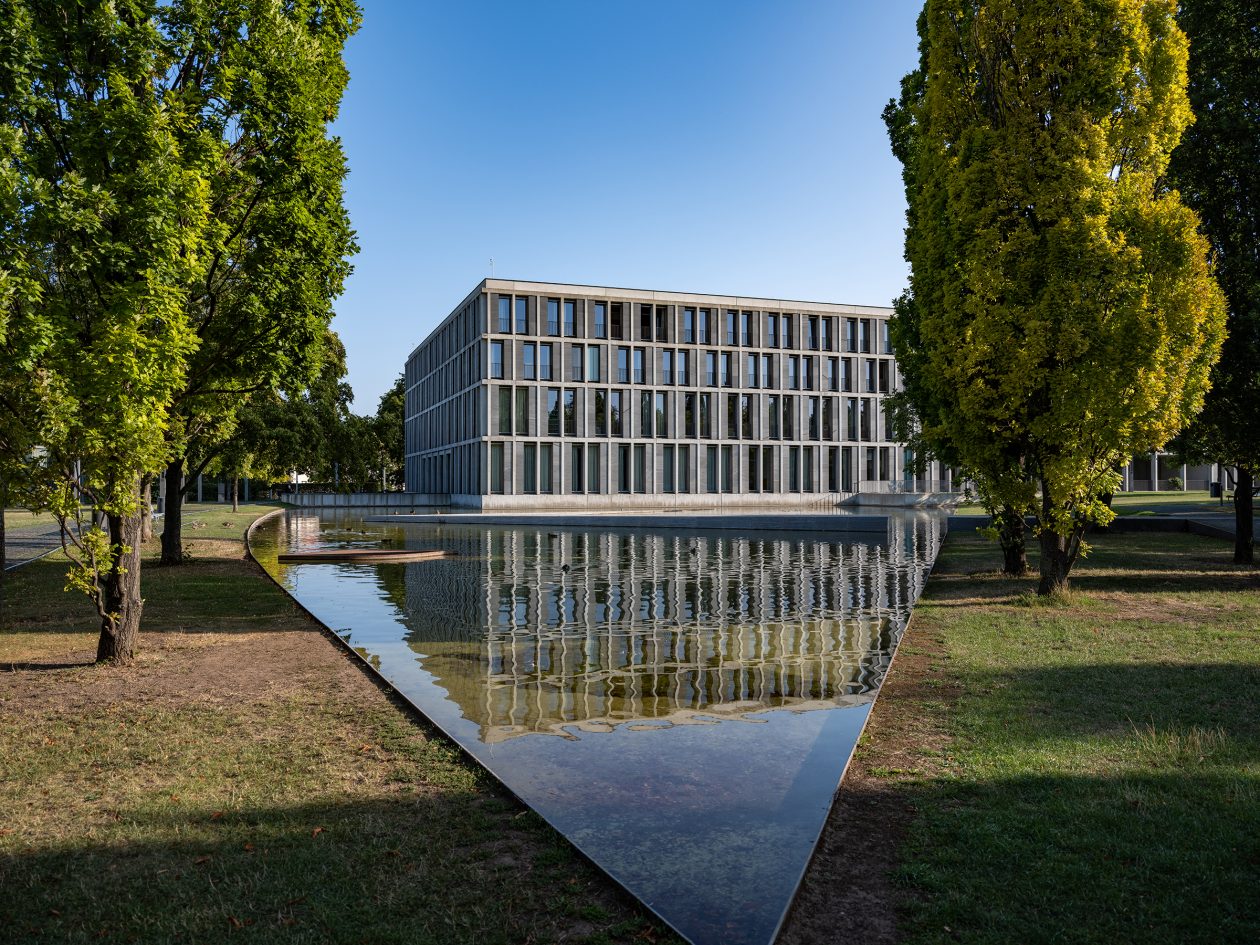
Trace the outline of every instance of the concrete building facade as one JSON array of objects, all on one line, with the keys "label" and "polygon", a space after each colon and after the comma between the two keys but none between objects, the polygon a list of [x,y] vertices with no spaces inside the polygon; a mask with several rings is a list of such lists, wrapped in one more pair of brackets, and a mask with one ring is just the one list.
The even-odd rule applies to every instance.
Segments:
[{"label": "concrete building facade", "polygon": [[406,479],[408,492],[449,496],[450,505],[480,508],[704,508],[737,505],[823,508],[858,492],[933,491],[949,488],[948,471],[933,467],[925,481],[908,478],[906,449],[891,439],[882,401],[900,382],[888,335],[889,308],[487,279],[474,289],[412,353],[406,363]]}]

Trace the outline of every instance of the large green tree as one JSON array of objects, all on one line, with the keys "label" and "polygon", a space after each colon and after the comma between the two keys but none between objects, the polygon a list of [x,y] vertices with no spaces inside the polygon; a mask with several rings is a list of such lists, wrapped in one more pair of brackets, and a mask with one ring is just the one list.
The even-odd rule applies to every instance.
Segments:
[{"label": "large green tree", "polygon": [[[11,2],[0,5],[0,135],[4,137],[0,232],[4,232],[7,254],[0,264],[19,285],[7,300],[5,333],[19,356],[0,365],[6,391],[26,380],[38,393],[13,408],[39,446],[28,467],[32,498],[60,516],[67,550],[75,562],[69,581],[91,596],[101,620],[98,659],[130,661],[140,625],[139,490],[141,475],[165,462],[165,417],[197,342],[184,305],[187,285],[202,275],[209,207],[210,162],[201,143],[181,134],[194,117],[183,103],[158,94],[175,63],[153,2]],[[77,522],[87,509],[92,523]]]},{"label": "large green tree", "polygon": [[1189,97],[1196,119],[1172,157],[1170,177],[1188,204],[1197,211],[1213,250],[1217,277],[1228,303],[1227,335],[1201,414],[1179,439],[1181,448],[1193,458],[1237,467],[1234,497],[1236,530],[1235,561],[1254,563],[1253,489],[1260,470],[1260,20],[1255,3],[1242,0],[1181,0],[1177,20],[1190,40]]},{"label": "large green tree", "polygon": [[1199,410],[1223,335],[1224,302],[1211,275],[1197,217],[1165,183],[1168,158],[1191,118],[1186,92],[1186,44],[1170,0],[1074,0],[1047,2],[928,0],[922,21],[922,93],[907,104],[908,159],[914,162],[906,239],[916,351],[908,350],[901,330],[896,354],[928,393],[920,420],[928,438],[948,443],[964,467],[984,477],[996,503],[1018,509],[1035,489],[1042,594],[1065,588],[1088,525],[1111,517],[1101,497],[1114,488],[1117,466],[1134,453],[1161,447]]},{"label": "large green tree", "polygon": [[276,389],[282,382],[296,388],[314,377],[322,358],[321,344],[356,247],[342,199],[346,164],[340,141],[328,133],[348,79],[342,56],[344,44],[359,24],[360,10],[353,0],[240,0],[230,3],[189,0],[169,6],[163,24],[182,55],[169,88],[198,118],[184,133],[207,143],[217,167],[210,181],[210,219],[203,276],[191,286],[186,306],[198,340],[183,384],[169,409],[168,436],[171,458],[166,468],[162,563],[182,563],[181,516],[183,483],[201,473],[228,445],[238,412],[252,394]]}]

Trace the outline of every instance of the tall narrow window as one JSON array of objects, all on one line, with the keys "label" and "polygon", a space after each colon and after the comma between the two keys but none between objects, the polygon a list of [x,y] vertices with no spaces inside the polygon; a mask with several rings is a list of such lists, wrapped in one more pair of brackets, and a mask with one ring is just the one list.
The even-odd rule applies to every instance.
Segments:
[{"label": "tall narrow window", "polygon": [[661,383],[668,385],[673,383],[673,355],[670,350],[666,349],[661,351]]},{"label": "tall narrow window", "polygon": [[734,468],[733,447],[729,445],[725,445],[721,447],[722,464],[722,491],[729,494],[734,492]]},{"label": "tall narrow window", "polygon": [[807,446],[803,448],[803,491],[808,492],[815,492],[814,459],[815,450],[814,447]]},{"label": "tall narrow window", "polygon": [[646,455],[646,446],[642,444],[634,444],[634,491],[641,494],[647,492]]},{"label": "tall narrow window", "polygon": [[585,486],[584,463],[585,449],[582,444],[572,444],[570,452],[570,491],[574,494],[583,493]]},{"label": "tall narrow window", "polygon": [[560,390],[556,388],[547,388],[547,395],[548,435],[553,436],[560,436],[561,432],[560,401]]},{"label": "tall narrow window", "polygon": [[517,297],[515,300],[515,309],[516,333],[521,334],[528,334],[528,299],[525,297]]},{"label": "tall narrow window", "polygon": [[500,435],[511,435],[513,431],[512,398],[512,387],[502,386],[498,388],[498,431]]},{"label": "tall narrow window", "polygon": [[576,337],[576,305],[575,301],[566,299],[563,303],[564,333],[566,337]]},{"label": "tall narrow window", "polygon": [[673,493],[675,490],[675,454],[674,447],[670,445],[665,445],[662,451],[662,491],[666,493]]},{"label": "tall narrow window", "polygon": [[747,473],[746,478],[747,490],[751,492],[759,491],[760,482],[759,469],[758,470],[760,451],[759,447],[750,445],[746,449]]},{"label": "tall narrow window", "polygon": [[593,306],[593,334],[595,338],[607,338],[607,304],[602,302],[596,302]]},{"label": "tall narrow window", "polygon": [[668,394],[659,391],[655,396],[655,435],[658,437],[668,437],[670,434],[668,420]]},{"label": "tall narrow window", "polygon": [[706,451],[706,491],[709,493],[717,493],[719,490],[719,477],[718,446],[707,446]]},{"label": "tall narrow window", "polygon": [[617,381],[624,384],[629,382],[629,349],[624,347],[617,347]]},{"label": "tall narrow window", "polygon": [[658,342],[666,342],[670,340],[670,333],[668,330],[668,307],[664,306],[657,306],[655,310],[655,340]]},{"label": "tall narrow window", "polygon": [[695,337],[694,324],[695,326],[695,310],[691,308],[684,308],[683,313],[683,342],[689,344],[694,343]]},{"label": "tall narrow window", "polygon": [[751,439],[753,436],[753,415],[755,411],[754,400],[751,395],[741,395],[740,400],[740,415],[741,437],[745,439]]},{"label": "tall narrow window", "polygon": [[786,358],[787,370],[787,388],[792,390],[799,389],[799,379],[798,375],[799,367],[799,357],[794,355]]},{"label": "tall narrow window", "polygon": [[712,315],[711,310],[707,309],[700,309],[698,315],[697,327],[698,333],[697,339],[700,344],[709,344],[712,333],[711,321]]},{"label": "tall narrow window", "polygon": [[768,438],[773,439],[778,439],[780,431],[780,399],[778,395],[770,395],[767,400]]},{"label": "tall narrow window", "polygon": [[819,439],[819,398],[815,397],[807,397],[806,402],[808,433],[808,438],[816,440]]},{"label": "tall narrow window", "polygon": [[778,315],[772,313],[767,315],[767,320],[766,343],[768,347],[778,347],[779,343],[778,326],[779,320]]},{"label": "tall narrow window", "polygon": [[737,313],[732,310],[728,310],[725,314],[726,325],[725,338],[726,345],[734,346],[738,344],[737,325]]},{"label": "tall narrow window", "polygon": [[791,349],[795,347],[795,333],[794,326],[795,316],[790,314],[784,314],[781,319],[781,331],[782,347]]},{"label": "tall narrow window", "polygon": [[723,351],[721,354],[721,379],[723,387],[735,387],[735,380],[732,362],[732,352]]},{"label": "tall narrow window", "polygon": [[564,436],[578,436],[577,419],[577,393],[575,389],[570,388],[564,390]]},{"label": "tall narrow window", "polygon": [[640,435],[649,438],[653,436],[652,395],[648,392],[643,392],[640,396]]},{"label": "tall narrow window", "polygon": [[610,400],[609,415],[611,435],[619,437],[624,436],[623,403],[623,393],[619,390],[613,390],[610,394]]},{"label": "tall narrow window", "polygon": [[490,377],[498,379],[504,378],[504,363],[503,359],[504,351],[503,341],[492,341],[490,344]]},{"label": "tall narrow window", "polygon": [[681,444],[678,448],[678,492],[686,494],[691,492],[690,461],[690,446]]},{"label": "tall narrow window", "polygon": [[712,394],[706,393],[700,394],[700,437],[704,439],[712,439]]},{"label": "tall narrow window", "polygon": [[583,381],[584,363],[584,353],[583,346],[579,345],[570,345],[570,380],[577,382]]},{"label": "tall narrow window", "polygon": [[618,492],[623,493],[629,493],[631,486],[631,449],[629,444],[618,444],[618,461],[617,468]]},{"label": "tall narrow window", "polygon": [[602,389],[596,389],[594,393],[594,423],[596,436],[606,436],[608,432],[607,415],[607,392]]},{"label": "tall narrow window", "polygon": [[859,341],[859,345],[861,353],[871,353],[871,319],[860,319],[858,333]]},{"label": "tall narrow window", "polygon": [[767,493],[774,492],[774,447],[765,445],[762,449],[762,491]]},{"label": "tall narrow window", "polygon": [[684,437],[691,438],[696,438],[696,395],[692,393],[686,393],[684,396]]},{"label": "tall narrow window", "polygon": [[603,346],[593,345],[587,346],[587,376],[586,378],[588,382],[599,382],[601,379],[601,361]]},{"label": "tall narrow window", "polygon": [[726,439],[738,439],[739,435],[738,424],[738,400],[737,395],[731,394],[725,396],[726,406]]},{"label": "tall narrow window", "polygon": [[611,337],[616,340],[624,340],[623,303],[611,303],[610,320]]},{"label": "tall narrow window", "polygon": [[749,388],[758,388],[758,356],[750,353],[746,355],[746,367],[747,377],[745,386]]},{"label": "tall narrow window", "polygon": [[706,385],[711,387],[716,386],[717,380],[716,373],[717,357],[717,353],[713,351],[706,351]]},{"label": "tall narrow window", "polygon": [[741,320],[741,344],[745,346],[751,346],[753,343],[753,313],[749,311],[742,311],[740,316]]},{"label": "tall narrow window", "polygon": [[516,434],[522,436],[530,435],[529,422],[529,396],[532,388],[524,387],[518,387],[515,392],[516,408]]},{"label": "tall narrow window", "polygon": [[794,439],[794,431],[795,397],[790,395],[783,396],[782,411],[782,437],[785,439]]},{"label": "tall narrow window", "polygon": [[637,384],[642,384],[647,382],[644,369],[645,357],[645,349],[636,347],[633,351],[633,381]]},{"label": "tall narrow window", "polygon": [[545,494],[549,494],[554,491],[553,482],[553,444],[545,443],[539,446],[539,479],[540,491]]},{"label": "tall narrow window", "polygon": [[688,351],[684,349],[680,349],[677,353],[676,362],[676,379],[678,384],[684,386],[690,384],[689,365],[689,355]]},{"label": "tall narrow window", "polygon": [[651,305],[640,305],[640,325],[639,340],[646,341],[652,341],[652,319],[653,309]]},{"label": "tall narrow window", "polygon": [[541,343],[539,346],[539,380],[553,380],[552,367],[552,344],[548,343]]},{"label": "tall narrow window", "polygon": [[536,345],[532,341],[522,344],[523,374],[524,379],[531,380],[536,379]]},{"label": "tall narrow window", "polygon": [[800,449],[796,446],[790,446],[788,452],[788,474],[789,484],[788,491],[793,492],[800,492]]},{"label": "tall narrow window", "polygon": [[547,334],[553,336],[558,336],[560,332],[559,325],[560,299],[547,299]]},{"label": "tall narrow window", "polygon": [[523,465],[522,476],[523,486],[522,491],[527,494],[533,494],[537,492],[537,448],[535,444],[528,443],[523,446]]},{"label": "tall narrow window", "polygon": [[511,300],[510,296],[499,296],[497,308],[498,321],[497,330],[500,333],[510,333],[511,329]]},{"label": "tall narrow window", "polygon": [[587,444],[587,492],[593,494],[601,493],[601,444]]}]

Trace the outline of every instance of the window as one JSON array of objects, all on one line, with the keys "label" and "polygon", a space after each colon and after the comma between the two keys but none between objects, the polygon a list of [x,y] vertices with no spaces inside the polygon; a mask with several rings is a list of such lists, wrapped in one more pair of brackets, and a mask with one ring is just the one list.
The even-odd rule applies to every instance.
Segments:
[{"label": "window", "polygon": [[767,415],[768,421],[768,437],[771,439],[778,439],[780,426],[780,398],[776,395],[769,395],[767,405],[768,411]]},{"label": "window", "polygon": [[878,361],[879,367],[879,392],[888,394],[890,386],[890,360],[882,359]]},{"label": "window", "polygon": [[808,438],[818,440],[820,431],[819,422],[819,398],[815,397],[806,398],[806,405]]},{"label": "window", "polygon": [[827,492],[840,492],[839,447],[829,447],[827,453],[826,465],[827,469]]},{"label": "window", "polygon": [[497,331],[500,333],[510,333],[511,329],[511,296],[499,296],[497,309],[498,319]]},{"label": "window", "polygon": [[640,305],[640,325],[639,340],[648,341],[652,341],[652,319],[653,309],[651,305]]},{"label": "window", "polygon": [[576,337],[576,305],[575,301],[566,299],[563,303],[564,323],[564,333],[566,337]]},{"label": "window", "polygon": [[498,431],[500,435],[511,435],[513,431],[512,399],[512,387],[502,386],[498,388]]},{"label": "window", "polygon": [[553,493],[553,444],[545,443],[539,446],[539,477],[540,491],[545,494]]},{"label": "window", "polygon": [[700,309],[698,319],[698,342],[702,344],[710,343],[712,311],[708,309]]},{"label": "window", "polygon": [[738,344],[737,329],[737,313],[732,310],[728,310],[725,315],[726,321],[725,342],[727,345],[734,346]]},{"label": "window", "polygon": [[595,302],[593,308],[593,335],[597,338],[607,338],[607,307],[606,303],[600,302]]},{"label": "window", "polygon": [[602,346],[594,345],[587,346],[588,359],[587,364],[587,381],[592,382],[599,382],[601,379],[601,370]]},{"label": "window", "polygon": [[610,319],[611,337],[617,340],[624,340],[623,306],[622,303],[612,303]]},{"label": "window", "polygon": [[816,389],[816,372],[817,358],[812,356],[802,357],[802,388],[808,390],[812,390]]},{"label": "window", "polygon": [[676,379],[678,384],[684,386],[690,383],[688,364],[689,358],[688,353],[685,349],[677,351],[676,362]]},{"label": "window", "polygon": [[788,314],[782,315],[781,328],[782,347],[791,349],[795,347],[795,335],[794,326],[795,316]]},{"label": "window", "polygon": [[861,353],[871,353],[871,319],[860,319],[858,333],[859,345]]},{"label": "window", "polygon": [[580,494],[584,491],[585,483],[584,467],[585,447],[581,444],[572,444],[570,454],[570,491],[574,494]]},{"label": "window", "polygon": [[552,344],[548,343],[541,343],[539,346],[539,354],[540,358],[539,369],[539,380],[552,380]]},{"label": "window", "polygon": [[667,437],[671,434],[669,432],[668,415],[668,394],[660,392],[655,395],[655,428],[657,437]]},{"label": "window", "polygon": [[719,473],[718,449],[715,445],[706,447],[706,491],[709,493],[718,493]]},{"label": "window", "polygon": [[623,493],[629,493],[631,484],[631,461],[630,444],[618,444],[618,492]]},{"label": "window", "polygon": [[732,353],[725,351],[721,353],[721,379],[723,387],[734,387],[735,385],[732,362]]},{"label": "window", "polygon": [[684,426],[683,437],[695,438],[696,434],[696,418],[695,414],[696,402],[696,395],[692,393],[684,394]]},{"label": "window", "polygon": [[794,431],[795,397],[790,395],[784,395],[782,403],[782,435],[783,439],[794,439]]},{"label": "window", "polygon": [[642,384],[646,382],[644,367],[645,359],[645,349],[641,348],[635,348],[633,352],[633,382],[637,384]]},{"label": "window", "polygon": [[583,381],[584,358],[583,345],[570,345],[570,380],[577,382]]},{"label": "window", "polygon": [[786,359],[788,372],[787,383],[787,388],[793,390],[799,389],[799,379],[798,375],[799,367],[799,357],[794,355]]},{"label": "window", "polygon": [[764,446],[762,449],[762,491],[769,493],[774,491],[774,448],[770,446]]},{"label": "window", "polygon": [[569,436],[578,436],[577,419],[577,392],[573,389],[564,389],[564,435]]},{"label": "window", "polygon": [[767,314],[767,325],[766,338],[767,346],[772,347],[778,347],[779,341],[778,330],[779,317],[775,314]]},{"label": "window", "polygon": [[505,490],[504,475],[504,443],[495,442],[490,445],[490,489],[493,494],[503,494]]},{"label": "window", "polygon": [[858,430],[858,409],[857,400],[849,397],[846,401],[846,411],[847,429],[846,438],[850,441],[856,441],[859,439]]},{"label": "window", "polygon": [[662,491],[666,493],[673,493],[675,490],[675,478],[674,474],[675,454],[674,447],[669,445],[665,445],[662,452],[663,457],[662,468]]},{"label": "window", "polygon": [[844,321],[845,342],[843,347],[846,352],[857,352],[857,319],[847,318]]},{"label": "window", "polygon": [[653,436],[652,408],[652,395],[648,392],[643,392],[640,396],[640,435],[649,438]]},{"label": "window", "polygon": [[642,444],[634,444],[634,491],[641,494],[646,492],[647,487],[646,466],[646,446]]},{"label": "window", "polygon": [[827,389],[834,392],[838,390],[838,362],[836,358],[826,358],[826,385]]},{"label": "window", "polygon": [[683,342],[689,344],[694,342],[695,338],[695,333],[694,329],[695,321],[695,310],[691,308],[684,308],[683,313]]},{"label": "window", "polygon": [[529,342],[522,345],[523,369],[523,379],[532,380],[536,379],[536,346],[534,342]]},{"label": "window", "polygon": [[522,476],[523,486],[522,491],[527,494],[533,494],[537,492],[537,447],[533,443],[524,444],[523,453],[523,467]]},{"label": "window", "polygon": [[881,352],[885,354],[893,354],[890,336],[890,323],[886,320],[879,321],[881,342],[880,347]]},{"label": "window", "polygon": [[796,446],[789,447],[788,469],[789,475],[789,486],[788,491],[793,492],[800,492],[800,449]]},{"label": "window", "polygon": [[655,312],[656,323],[655,340],[659,342],[669,341],[668,322],[668,308],[665,306],[657,306]]},{"label": "window", "polygon": [[832,317],[823,317],[821,320],[821,347],[827,351],[834,351],[834,329],[835,319]]},{"label": "window", "polygon": [[808,492],[815,492],[814,459],[815,450],[814,447],[808,446],[803,448],[803,491]]},{"label": "window", "polygon": [[629,383],[629,349],[624,347],[617,348],[617,362],[618,366],[617,381],[620,383]]},{"label": "window", "polygon": [[746,450],[747,472],[746,478],[747,490],[751,492],[759,491],[760,482],[759,469],[759,465],[760,449],[755,446],[749,446]]},{"label": "window", "polygon": [[528,301],[526,297],[516,297],[515,302],[516,332],[519,334],[528,334]]},{"label": "window", "polygon": [[726,438],[731,439],[735,439],[739,438],[738,418],[738,400],[737,395],[731,394],[726,396]]},{"label": "window", "polygon": [[716,386],[716,372],[717,354],[713,351],[706,351],[706,382],[707,386]]},{"label": "window", "polygon": [[826,440],[834,440],[834,435],[833,408],[834,398],[827,397],[822,399],[822,438]]},{"label": "window", "polygon": [[530,388],[518,387],[515,394],[516,404],[516,435],[526,436],[530,434],[529,423],[529,400]]},{"label": "window", "polygon": [[678,492],[685,494],[691,492],[690,477],[690,448],[686,445],[680,445],[678,448]]},{"label": "window", "polygon": [[870,401],[866,398],[861,398],[859,408],[860,432],[862,441],[869,442],[873,439],[872,432]]},{"label": "window", "polygon": [[503,357],[504,347],[502,341],[492,341],[490,344],[490,377],[500,379],[504,378],[504,368]]},{"label": "window", "polygon": [[673,356],[671,351],[667,349],[661,352],[661,361],[662,365],[661,372],[661,384],[673,384]]},{"label": "window", "polygon": [[596,436],[607,436],[608,432],[607,413],[607,406],[608,396],[606,390],[598,389],[594,393],[594,420]]},{"label": "window", "polygon": [[753,321],[754,313],[744,310],[741,314],[741,344],[745,346],[751,346],[753,343]]},{"label": "window", "polygon": [[875,359],[864,359],[865,371],[865,381],[864,392],[871,393],[876,392],[878,383],[877,380],[877,368]]},{"label": "window", "polygon": [[741,395],[740,400],[740,416],[741,434],[742,438],[749,439],[753,438],[753,423],[754,403],[752,395]]},{"label": "window", "polygon": [[599,444],[587,444],[587,492],[594,494],[601,493],[600,456],[601,448]]},{"label": "window", "polygon": [[547,334],[553,336],[559,336],[559,321],[560,299],[548,299],[547,304]]},{"label": "window", "polygon": [[854,372],[853,359],[849,358],[844,358],[841,362],[841,386],[843,391],[848,392],[853,392],[854,388]]},{"label": "window", "polygon": [[623,399],[622,392],[614,389],[610,394],[609,416],[611,435],[619,437],[624,436],[623,409]]},{"label": "window", "polygon": [[734,493],[734,470],[733,447],[729,445],[725,445],[721,447],[722,463],[722,491],[725,493]]},{"label": "window", "polygon": [[700,395],[700,437],[707,439],[712,438],[712,399],[713,395],[708,393],[704,393]]},{"label": "window", "polygon": [[561,432],[560,413],[560,390],[556,388],[547,388],[547,395],[548,435],[559,436]]},{"label": "window", "polygon": [[805,319],[806,337],[806,348],[813,350],[817,350],[819,346],[819,321],[818,316],[809,316]]},{"label": "window", "polygon": [[770,355],[760,355],[761,367],[761,386],[765,388],[771,388],[775,387],[772,368],[773,364],[773,357]]}]

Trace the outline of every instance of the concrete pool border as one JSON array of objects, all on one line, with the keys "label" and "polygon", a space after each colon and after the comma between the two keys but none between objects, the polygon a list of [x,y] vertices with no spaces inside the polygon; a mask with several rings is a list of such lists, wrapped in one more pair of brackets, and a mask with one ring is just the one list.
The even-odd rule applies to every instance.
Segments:
[{"label": "concrete pool border", "polygon": [[[745,519],[721,526],[713,523],[715,516],[681,516],[549,515],[397,515],[365,516],[362,521],[376,523],[429,524],[488,525],[527,525],[532,526],[677,529],[693,527],[700,529],[774,529],[778,531],[844,531],[859,534],[888,534],[890,516],[820,516],[805,520],[816,524],[810,527],[799,521],[781,526],[762,524],[760,520],[798,520],[802,516],[721,516],[722,520]],[[298,600],[254,555],[251,540],[256,528],[278,516],[303,509],[278,508],[252,521],[245,533],[246,556],[257,565],[263,574],[368,674],[387,696],[396,697],[401,708],[413,714],[428,731],[441,737],[520,804],[540,818],[586,862],[685,943],[693,941],[596,860],[548,818],[518,795],[515,791],[425,713],[362,654]],[[768,945],[776,943],[795,907],[800,888],[816,856],[855,753],[888,678],[894,668],[901,644],[911,627],[914,614],[913,606],[889,659],[889,663],[860,726],[851,751],[846,758],[819,829],[811,841],[809,853],[794,881],[792,893],[776,924]],[[863,519],[863,528],[835,529],[835,519]],[[935,556],[924,575],[923,590],[927,588],[936,564]],[[948,518],[940,521],[942,543],[948,532]],[[624,517],[643,520],[636,524],[621,521]],[[665,524],[675,520],[685,520],[687,524]]]},{"label": "concrete pool border", "polygon": [[375,514],[363,516],[363,522],[381,524],[426,524],[582,528],[719,530],[847,533],[887,535],[891,517],[886,515],[828,513],[821,515],[807,515],[799,513],[762,513],[694,514],[667,512],[653,514],[608,512],[594,513],[585,512],[523,513],[490,512],[480,513]]}]

